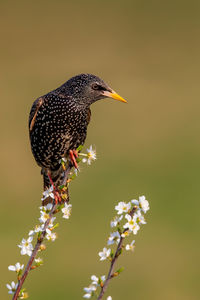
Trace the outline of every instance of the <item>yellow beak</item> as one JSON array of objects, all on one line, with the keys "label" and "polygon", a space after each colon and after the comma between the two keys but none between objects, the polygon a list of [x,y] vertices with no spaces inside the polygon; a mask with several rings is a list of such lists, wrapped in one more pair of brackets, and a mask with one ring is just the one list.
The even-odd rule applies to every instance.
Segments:
[{"label": "yellow beak", "polygon": [[102,94],[107,97],[115,99],[125,103],[126,103],[128,102],[114,91],[112,90],[111,92],[107,91],[103,91],[103,93]]}]

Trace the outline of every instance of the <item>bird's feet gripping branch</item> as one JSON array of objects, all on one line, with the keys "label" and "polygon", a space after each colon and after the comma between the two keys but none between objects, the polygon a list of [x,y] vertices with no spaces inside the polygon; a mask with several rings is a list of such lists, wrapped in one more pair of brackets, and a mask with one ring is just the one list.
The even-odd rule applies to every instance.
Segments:
[{"label": "bird's feet gripping branch", "polygon": [[78,169],[78,165],[76,160],[78,157],[78,151],[74,149],[69,151],[69,156],[71,164],[77,169]]},{"label": "bird's feet gripping branch", "polygon": [[59,201],[60,204],[62,201],[59,191],[57,190],[51,177],[51,175],[49,171],[48,173],[48,177],[51,184],[53,188],[53,192],[56,206],[57,205]]}]

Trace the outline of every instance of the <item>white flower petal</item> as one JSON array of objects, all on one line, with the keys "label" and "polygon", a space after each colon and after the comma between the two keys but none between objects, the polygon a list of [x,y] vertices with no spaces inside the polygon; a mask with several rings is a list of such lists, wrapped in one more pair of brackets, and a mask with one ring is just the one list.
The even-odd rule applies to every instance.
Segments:
[{"label": "white flower petal", "polygon": [[145,213],[150,209],[149,204],[150,203],[146,200],[145,196],[140,196],[139,199],[139,205],[144,213]]},{"label": "white flower petal", "polygon": [[115,210],[119,211],[116,213],[119,214],[123,214],[121,213],[127,212],[129,211],[131,207],[131,203],[129,201],[128,203],[124,202],[119,202],[117,206],[115,206]]},{"label": "white flower petal", "polygon": [[102,252],[99,252],[100,260],[101,261],[106,259],[110,256],[111,250],[112,249],[106,249],[108,248],[104,247]]},{"label": "white flower petal", "polygon": [[139,206],[139,201],[134,199],[130,201],[132,202],[131,203],[135,206]]},{"label": "white flower petal", "polygon": [[88,293],[84,295],[83,298],[87,298],[87,299],[91,298],[91,294]]},{"label": "white flower petal", "polygon": [[17,287],[17,283],[16,285],[14,281],[11,282],[11,287],[14,289],[18,288]]},{"label": "white flower petal", "polygon": [[31,243],[33,239],[33,237],[31,235],[27,240],[28,243]]},{"label": "white flower petal", "polygon": [[11,285],[7,284],[6,283],[6,287],[10,290],[12,289]]},{"label": "white flower petal", "polygon": [[63,213],[63,218],[68,219],[69,219],[69,218],[71,214],[72,208],[72,204],[69,204],[65,203],[65,205],[61,210]]},{"label": "white flower petal", "polygon": [[93,275],[92,274],[91,279],[92,281],[97,282],[98,282],[99,278],[97,276]]},{"label": "white flower petal", "polygon": [[111,220],[110,226],[112,227],[110,228],[116,227],[121,220],[122,220],[123,216],[123,215],[119,216],[116,216],[112,219],[114,220]]},{"label": "white flower petal", "polygon": [[24,247],[22,247],[21,252],[20,251],[21,255],[25,255],[27,252],[26,248]]},{"label": "white flower petal", "polygon": [[16,271],[16,270],[15,266],[11,265],[8,267],[8,270],[12,271]]},{"label": "white flower petal", "polygon": [[30,230],[28,235],[31,236],[35,234],[35,231],[34,230]]}]

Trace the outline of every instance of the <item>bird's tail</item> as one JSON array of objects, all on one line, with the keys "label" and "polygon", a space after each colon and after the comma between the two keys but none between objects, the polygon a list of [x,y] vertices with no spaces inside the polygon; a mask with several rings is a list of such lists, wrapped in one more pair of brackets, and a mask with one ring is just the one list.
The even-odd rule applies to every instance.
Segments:
[{"label": "bird's tail", "polygon": [[[59,186],[63,184],[63,179],[65,175],[64,170],[63,172],[63,168],[60,164],[58,167],[50,171],[50,175],[54,185],[55,189],[58,190]],[[43,176],[43,183],[44,191],[50,188],[52,184],[51,183],[50,178],[49,180],[48,170],[44,168],[42,168],[41,173]],[[43,201],[43,205],[47,205],[47,204],[52,202],[52,198],[48,197]],[[65,201],[69,201],[69,194],[68,187],[66,191],[67,196]]]}]

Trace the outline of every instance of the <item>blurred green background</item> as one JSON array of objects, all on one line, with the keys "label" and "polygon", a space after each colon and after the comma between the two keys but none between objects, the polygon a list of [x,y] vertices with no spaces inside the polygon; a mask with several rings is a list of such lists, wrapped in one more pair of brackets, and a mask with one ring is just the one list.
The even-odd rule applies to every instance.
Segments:
[{"label": "blurred green background", "polygon": [[134,254],[127,253],[121,257],[118,266],[125,266],[125,271],[109,285],[107,295],[112,295],[113,299],[194,300],[199,299],[199,263],[200,155],[200,103],[199,99],[200,7],[199,1],[41,1],[0,1],[0,36],[1,44],[0,97],[1,105],[0,114],[1,148],[0,164],[1,200],[0,220],[1,232],[1,299],[9,299],[5,284],[15,279],[15,275],[7,270],[7,265],[27,261],[27,257],[20,256],[20,250],[16,246],[38,220],[42,185],[42,178],[30,150],[27,123],[29,111],[34,99],[57,87],[73,75],[84,72],[93,73],[100,76],[128,101],[128,105],[110,100],[100,101],[92,106],[92,120],[88,130],[86,145],[95,144],[98,152],[98,160],[89,167],[83,166],[80,174],[71,186],[71,200],[73,204],[73,214],[69,221],[60,220],[60,227],[56,230],[60,238],[42,254],[45,261],[44,266],[30,274],[25,284],[32,299],[81,299],[83,293],[82,288],[89,285],[91,274],[101,275],[107,273],[108,266],[107,262],[99,262],[98,253],[104,246],[110,229],[109,222],[114,214],[114,207],[118,201],[127,201],[144,194],[150,202],[151,209],[147,216],[147,225],[143,227],[136,239],[136,246]]}]

